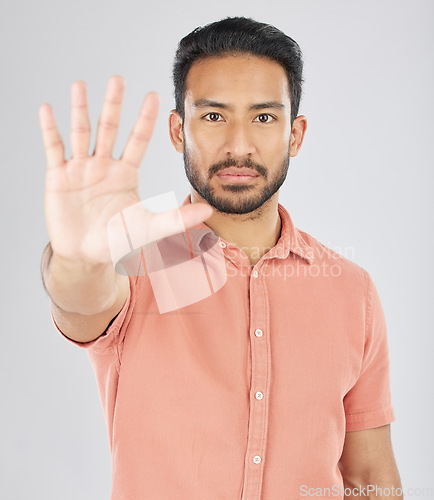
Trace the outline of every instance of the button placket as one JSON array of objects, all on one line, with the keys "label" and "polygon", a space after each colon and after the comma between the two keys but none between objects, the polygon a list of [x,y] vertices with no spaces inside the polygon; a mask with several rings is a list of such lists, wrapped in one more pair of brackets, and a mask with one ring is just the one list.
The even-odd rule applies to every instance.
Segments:
[{"label": "button placket", "polygon": [[[259,269],[253,269],[250,274],[249,295],[250,323],[253,327],[249,334],[251,357],[250,398],[250,405],[247,446],[245,457],[245,464],[242,500],[261,500],[261,494],[264,469],[263,465],[265,455],[268,427],[269,398],[265,397],[270,386],[270,364],[271,360],[269,335],[265,335],[269,328],[268,303],[268,297],[265,279],[257,279],[260,275]],[[256,325],[262,327],[256,329]]]}]

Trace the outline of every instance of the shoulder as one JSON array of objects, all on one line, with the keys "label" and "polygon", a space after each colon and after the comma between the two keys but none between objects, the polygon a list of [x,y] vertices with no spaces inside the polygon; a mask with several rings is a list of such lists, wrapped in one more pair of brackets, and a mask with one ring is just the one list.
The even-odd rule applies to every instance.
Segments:
[{"label": "shoulder", "polygon": [[336,282],[354,289],[358,289],[364,294],[366,294],[371,285],[372,280],[367,270],[349,258],[322,243],[310,234],[300,229],[296,229],[299,240],[309,249],[310,263],[313,272],[320,272],[322,277],[328,277],[339,278]]}]

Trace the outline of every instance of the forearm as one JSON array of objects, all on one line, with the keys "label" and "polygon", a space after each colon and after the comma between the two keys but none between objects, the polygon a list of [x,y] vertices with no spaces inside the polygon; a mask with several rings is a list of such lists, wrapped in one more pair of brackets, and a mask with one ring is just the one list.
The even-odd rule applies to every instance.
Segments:
[{"label": "forearm", "polygon": [[344,478],[344,489],[345,493],[344,498],[346,500],[354,500],[362,498],[373,499],[377,500],[382,499],[388,499],[392,498],[397,499],[403,499],[401,482],[397,470],[387,475],[383,475],[380,477],[371,476],[370,478],[361,478],[361,480]]}]

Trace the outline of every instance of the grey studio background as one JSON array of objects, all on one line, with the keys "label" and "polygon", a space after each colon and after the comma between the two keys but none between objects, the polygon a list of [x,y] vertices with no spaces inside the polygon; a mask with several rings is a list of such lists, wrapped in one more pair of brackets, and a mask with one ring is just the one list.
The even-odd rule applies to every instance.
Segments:
[{"label": "grey studio background", "polygon": [[369,270],[381,296],[388,323],[392,393],[396,422],[392,424],[393,445],[404,488],[416,490],[405,497],[434,498],[433,363],[433,255],[432,216],[434,104],[433,24],[434,4],[431,0],[398,1],[288,0],[204,2],[197,0],[183,2],[44,0],[1,2],[0,28],[1,78],[1,142],[2,290],[0,498],[6,500],[97,500],[110,498],[111,468],[107,434],[94,377],[86,352],[67,343],[53,328],[39,274],[40,257],[47,240],[43,209],[45,158],[38,123],[38,107],[45,101],[53,105],[69,158],[69,94],[71,82],[78,79],[87,81],[93,136],[108,77],[120,73],[127,82],[120,133],[115,152],[119,157],[147,90],[157,90],[161,96],[161,112],[141,173],[141,199],[174,190],[180,204],[189,192],[181,157],[169,142],[167,116],[173,105],[171,74],[172,61],[178,40],[197,26],[229,16],[242,15],[275,25],[300,42],[305,58],[305,87],[300,112],[308,117],[308,131],[300,155],[294,159],[279,200],[289,210],[296,225]]}]

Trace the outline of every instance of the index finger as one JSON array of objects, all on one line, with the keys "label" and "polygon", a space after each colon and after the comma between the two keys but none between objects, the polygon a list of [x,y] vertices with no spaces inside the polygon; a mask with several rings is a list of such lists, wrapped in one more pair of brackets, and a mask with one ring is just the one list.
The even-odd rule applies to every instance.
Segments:
[{"label": "index finger", "polygon": [[139,167],[141,161],[145,153],[152,135],[158,115],[159,103],[159,95],[155,92],[149,92],[145,98],[140,111],[139,116],[131,133],[123,153],[121,159],[134,166]]}]

